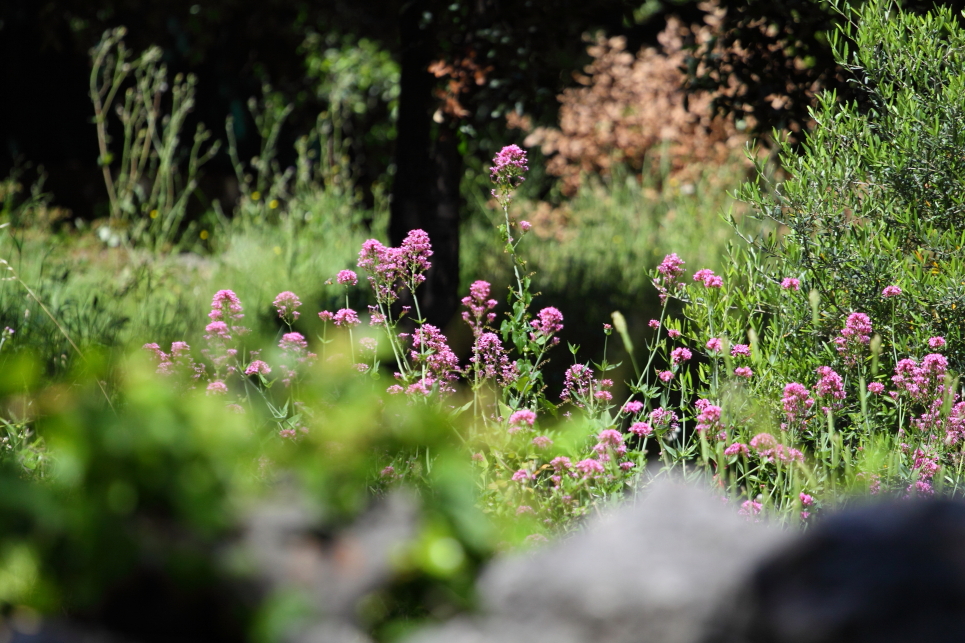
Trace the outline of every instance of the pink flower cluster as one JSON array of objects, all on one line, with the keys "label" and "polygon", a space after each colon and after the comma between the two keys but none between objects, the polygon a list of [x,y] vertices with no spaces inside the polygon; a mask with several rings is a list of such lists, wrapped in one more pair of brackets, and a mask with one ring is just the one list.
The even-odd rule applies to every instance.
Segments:
[{"label": "pink flower cluster", "polygon": [[721,288],[723,283],[721,276],[715,275],[713,271],[709,269],[701,269],[696,272],[693,277],[694,281],[702,282],[706,288]]},{"label": "pink flower cluster", "polygon": [[892,381],[900,393],[908,395],[913,401],[927,405],[936,399],[942,397],[944,390],[944,377],[948,367],[947,359],[942,354],[932,353],[923,358],[920,364],[910,358],[900,360],[896,366]]},{"label": "pink flower cluster", "polygon": [[462,305],[468,309],[462,313],[463,320],[472,328],[474,336],[478,337],[484,330],[486,326],[495,320],[496,314],[491,310],[498,304],[495,299],[490,298],[490,285],[487,281],[477,280],[470,287],[470,295],[461,300]]},{"label": "pink flower cluster", "polygon": [[358,282],[357,274],[351,270],[341,270],[337,275],[336,280],[338,284],[346,286],[355,286]]},{"label": "pink flower cluster", "polygon": [[851,366],[857,364],[859,356],[864,346],[870,344],[872,325],[868,315],[858,312],[853,312],[848,317],[844,328],[840,331],[840,335],[834,339],[838,352],[844,356],[845,363]]},{"label": "pink flower cluster", "polygon": [[803,453],[797,449],[785,446],[781,444],[771,435],[767,433],[760,433],[750,440],[750,447],[756,455],[766,462],[771,462],[778,461],[785,464],[795,462],[803,462],[804,458]]},{"label": "pink flower cluster", "polygon": [[684,273],[684,261],[675,253],[671,253],[664,258],[657,268],[658,273],[653,282],[659,293],[660,300],[662,304],[666,304],[671,289],[681,286],[679,279]]},{"label": "pink flower cluster", "polygon": [[285,291],[278,294],[273,302],[273,305],[278,313],[278,317],[285,321],[289,326],[299,318],[300,314],[297,308],[301,306],[301,302],[295,293],[289,291]]},{"label": "pink flower cluster", "polygon": [[509,427],[508,432],[512,434],[516,433],[525,428],[532,428],[537,418],[536,413],[528,409],[521,409],[511,414],[509,418]]},{"label": "pink flower cluster", "polygon": [[897,296],[901,294],[902,290],[898,286],[894,285],[889,285],[882,290],[881,296],[884,298],[889,298]]},{"label": "pink flower cluster", "polygon": [[590,394],[592,386],[592,380],[593,372],[591,368],[584,364],[575,364],[568,368],[565,374],[564,387],[559,397],[565,401],[570,401],[579,406],[583,406],[582,400],[585,400]]},{"label": "pink flower cluster", "polygon": [[822,409],[826,412],[837,409],[841,407],[841,402],[845,397],[844,385],[841,376],[828,366],[822,366],[815,369],[820,378],[815,386],[815,392],[818,397],[828,401],[830,406],[823,406]]},{"label": "pink flower cluster", "polygon": [[143,349],[150,351],[157,361],[157,373],[163,375],[172,375],[177,372],[188,373],[196,380],[204,374],[204,366],[195,364],[190,353],[190,346],[181,340],[172,343],[170,353],[165,353],[157,343],[144,344]]},{"label": "pink flower cluster", "polygon": [[515,362],[510,363],[506,351],[497,335],[492,332],[485,332],[480,335],[473,344],[473,352],[470,362],[478,374],[484,379],[500,378],[500,384],[504,386],[513,382],[519,377]]},{"label": "pink flower cluster", "polygon": [[457,379],[459,374],[458,358],[449,347],[446,338],[438,328],[430,324],[421,324],[412,335],[413,350],[409,353],[412,359],[416,364],[424,365],[425,375],[413,391],[423,393],[427,387],[431,388],[434,384],[438,383],[440,391],[446,393],[456,392],[451,383]]},{"label": "pink flower cluster", "polygon": [[786,290],[800,291],[800,280],[796,278],[792,278],[788,277],[783,279],[781,283],[781,288]]},{"label": "pink flower cluster", "polygon": [[426,279],[424,274],[431,266],[429,259],[433,253],[428,235],[424,230],[417,229],[409,232],[399,248],[385,246],[376,239],[370,239],[364,242],[360,251],[357,266],[369,272],[369,281],[379,303],[383,305],[390,304],[398,298],[398,287],[400,282],[412,291]]},{"label": "pink flower cluster", "polygon": [[524,173],[528,171],[526,151],[515,145],[510,145],[502,148],[493,159],[493,164],[490,170],[491,181],[498,187],[493,192],[494,196],[507,195],[516,190],[525,179]]},{"label": "pink flower cluster", "polygon": [[702,432],[709,437],[713,436],[721,438],[726,437],[726,435],[714,435],[721,431],[720,421],[722,413],[722,407],[714,405],[707,399],[698,399],[695,403],[695,407],[698,411],[696,419],[697,423],[695,428],[698,432]]},{"label": "pink flower cluster", "polygon": [[539,311],[538,319],[530,321],[530,325],[535,331],[530,334],[530,338],[534,341],[547,341],[552,337],[550,344],[555,345],[559,343],[559,338],[552,336],[563,329],[563,316],[561,312],[554,307],[547,307]]},{"label": "pink flower cluster", "polygon": [[781,430],[802,429],[807,423],[814,401],[811,397],[808,389],[803,384],[792,382],[785,385],[782,401],[782,405],[787,421],[781,424]]}]

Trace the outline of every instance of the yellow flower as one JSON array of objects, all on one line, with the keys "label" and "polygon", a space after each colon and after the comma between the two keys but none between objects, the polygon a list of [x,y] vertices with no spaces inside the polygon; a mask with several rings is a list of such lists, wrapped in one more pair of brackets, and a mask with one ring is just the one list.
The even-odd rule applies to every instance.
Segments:
[{"label": "yellow flower", "polygon": [[157,218],[159,213],[157,209],[154,209],[150,211],[149,215],[151,219],[155,219]]},{"label": "yellow flower", "polygon": [[258,201],[261,197],[261,195],[259,191],[253,191],[251,195],[251,199],[254,201]]},{"label": "yellow flower", "polygon": [[269,203],[269,208],[271,209],[275,209],[279,206],[279,202],[275,199],[272,199]]},{"label": "yellow flower", "polygon": [[201,230],[200,235],[199,235],[202,240],[206,240],[209,236],[209,232],[206,230]]}]

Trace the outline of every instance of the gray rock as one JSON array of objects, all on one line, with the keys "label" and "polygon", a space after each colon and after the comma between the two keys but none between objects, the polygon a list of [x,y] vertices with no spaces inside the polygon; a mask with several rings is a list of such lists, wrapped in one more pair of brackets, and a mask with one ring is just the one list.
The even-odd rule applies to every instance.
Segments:
[{"label": "gray rock", "polygon": [[535,640],[551,640],[555,643],[691,643],[703,640],[713,619],[719,618],[721,599],[736,591],[757,561],[787,541],[789,536],[780,530],[746,522],[709,493],[681,483],[665,480],[652,484],[640,498],[587,525],[584,531],[572,537],[524,554],[509,556],[495,562],[479,581],[484,615],[476,620],[463,620],[417,635],[411,643],[530,643]]}]

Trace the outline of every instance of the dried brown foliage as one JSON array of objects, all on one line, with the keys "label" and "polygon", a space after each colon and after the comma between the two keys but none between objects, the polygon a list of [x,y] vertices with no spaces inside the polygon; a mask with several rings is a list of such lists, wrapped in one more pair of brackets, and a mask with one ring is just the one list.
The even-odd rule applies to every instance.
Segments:
[{"label": "dried brown foliage", "polygon": [[[685,101],[683,67],[686,62],[685,42],[696,40],[699,44],[709,41],[717,18],[712,12],[704,25],[687,26],[672,18],[659,36],[660,48],[643,48],[635,55],[627,51],[625,38],[598,36],[588,50],[594,61],[576,79],[580,86],[567,89],[560,95],[559,128],[535,128],[524,141],[527,146],[539,145],[548,158],[547,170],[561,179],[564,194],[571,195],[577,191],[583,174],[607,174],[615,164],[626,164],[638,172],[644,169],[646,156],[652,152],[663,154],[662,163],[672,176],[683,182],[690,181],[702,166],[722,164],[734,158],[747,139],[731,119],[713,118],[710,106],[712,96],[706,93],[691,94]],[[528,119],[516,116],[507,124],[528,131]]]}]

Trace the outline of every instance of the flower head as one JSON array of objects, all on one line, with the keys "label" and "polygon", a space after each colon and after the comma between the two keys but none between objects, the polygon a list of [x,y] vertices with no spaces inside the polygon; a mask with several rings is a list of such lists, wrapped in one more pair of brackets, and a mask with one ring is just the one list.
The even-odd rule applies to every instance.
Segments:
[{"label": "flower head", "polygon": [[942,348],[946,346],[946,340],[940,336],[938,336],[929,338],[928,344],[931,349],[936,350]]},{"label": "flower head", "polygon": [[357,274],[351,270],[341,270],[337,275],[336,280],[338,284],[349,286],[355,286],[358,282]]},{"label": "flower head", "polygon": [[227,394],[228,390],[227,386],[224,382],[219,380],[215,380],[208,384],[206,391],[207,395],[220,395]]},{"label": "flower head", "polygon": [[781,283],[781,288],[785,290],[789,290],[800,291],[800,283],[799,279],[793,278],[784,278]]},{"label": "flower head", "polygon": [[493,192],[495,196],[508,196],[520,186],[525,179],[524,173],[528,171],[526,151],[513,144],[502,148],[493,159],[493,164],[490,171],[491,180],[497,186]]},{"label": "flower head", "polygon": [[887,298],[894,297],[899,295],[903,292],[898,286],[894,285],[889,285],[882,290],[881,295],[882,297]]},{"label": "flower head", "polygon": [[273,306],[275,307],[279,317],[290,324],[297,320],[300,315],[297,309],[302,303],[294,292],[285,291],[278,294],[273,302]]},{"label": "flower head", "polygon": [[679,347],[671,351],[670,355],[672,364],[678,365],[691,359],[693,355],[689,349],[683,347]]},{"label": "flower head", "polygon": [[696,272],[693,277],[693,280],[702,282],[706,288],[718,288],[722,287],[722,277],[715,275],[713,271],[709,269],[701,269]]},{"label": "flower head", "polygon": [[246,368],[244,372],[247,375],[260,374],[267,375],[271,373],[271,369],[267,363],[261,360],[253,360]]},{"label": "flower head", "polygon": [[333,315],[333,323],[337,326],[342,326],[353,327],[359,325],[361,322],[357,314],[354,310],[347,308],[342,308]]},{"label": "flower head", "polygon": [[717,353],[721,351],[723,346],[721,339],[715,337],[707,341],[706,346],[706,350]]},{"label": "flower head", "polygon": [[[563,329],[563,316],[561,312],[554,307],[547,307],[539,311],[537,320],[533,320],[529,323],[534,330],[530,335],[531,339],[536,340],[540,338],[549,338]],[[559,337],[554,337],[552,343],[555,344],[559,342]]]}]

